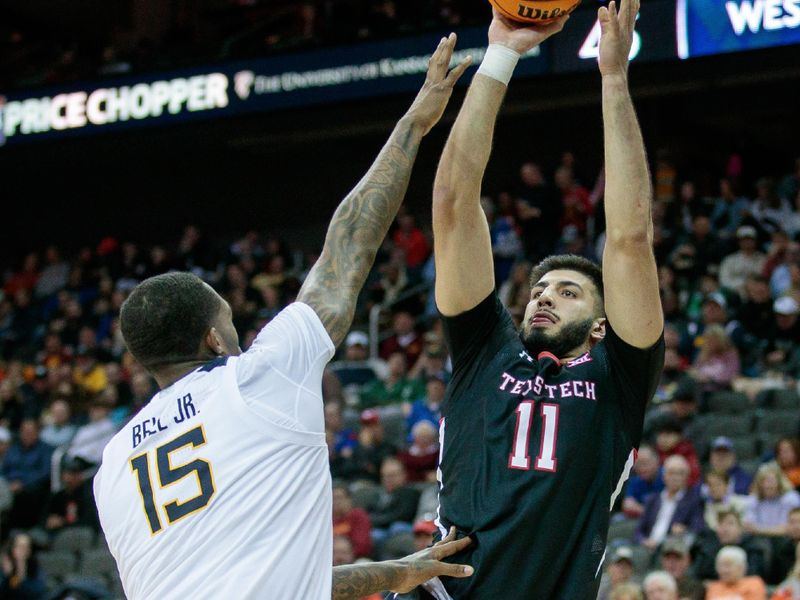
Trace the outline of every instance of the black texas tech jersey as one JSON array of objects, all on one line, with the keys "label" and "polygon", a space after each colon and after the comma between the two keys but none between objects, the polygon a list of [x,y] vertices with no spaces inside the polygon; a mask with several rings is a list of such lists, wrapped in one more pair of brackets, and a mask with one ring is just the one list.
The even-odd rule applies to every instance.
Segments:
[{"label": "black texas tech jersey", "polygon": [[444,327],[453,362],[453,377],[446,395],[440,432],[442,447],[439,526],[445,531],[454,524],[461,535],[473,536],[471,547],[447,560],[474,565],[476,574],[466,579],[444,579],[445,586],[453,599],[595,600],[599,583],[611,508],[631,470],[641,437],[645,408],[653,394],[663,366],[664,336],[650,349],[640,350],[622,341],[608,324],[605,338],[589,352],[563,365],[552,355],[529,356],[507,311],[494,293],[470,311],[444,320]]}]

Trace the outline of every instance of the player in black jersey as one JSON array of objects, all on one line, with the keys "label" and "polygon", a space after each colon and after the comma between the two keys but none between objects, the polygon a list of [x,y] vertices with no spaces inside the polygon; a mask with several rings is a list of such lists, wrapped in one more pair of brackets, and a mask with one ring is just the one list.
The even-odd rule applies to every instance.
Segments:
[{"label": "player in black jersey", "polygon": [[494,122],[506,90],[509,49],[522,55],[555,31],[551,28],[526,28],[495,15],[489,31],[489,43],[502,45],[500,60],[478,70],[443,153],[435,183],[433,216],[436,266],[436,301],[444,321],[454,371],[445,401],[440,434],[442,446],[439,525],[443,534],[452,524],[474,544],[452,559],[474,565],[474,577],[429,582],[424,593],[438,598],[504,600],[587,600],[596,598],[605,551],[610,510],[631,469],[641,437],[645,407],[653,393],[663,365],[663,325],[655,259],[652,251],[651,188],[644,146],[627,85],[628,54],[631,48],[639,0],[624,0],[618,13],[614,2],[599,11],[602,33],[600,48],[606,172],[605,205],[607,232],[602,274],[598,265],[574,256],[549,257],[532,270],[530,300],[519,332],[495,293],[489,230],[479,203],[481,182],[490,153]]}]

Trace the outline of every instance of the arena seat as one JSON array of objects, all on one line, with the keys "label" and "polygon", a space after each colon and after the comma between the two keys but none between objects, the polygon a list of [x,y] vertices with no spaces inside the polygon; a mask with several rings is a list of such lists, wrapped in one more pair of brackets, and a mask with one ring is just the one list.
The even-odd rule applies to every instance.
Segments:
[{"label": "arena seat", "polygon": [[52,542],[52,550],[59,552],[71,552],[81,554],[90,550],[95,544],[96,533],[89,527],[69,527],[63,529],[57,533]]},{"label": "arena seat", "polygon": [[756,425],[756,431],[759,433],[770,433],[779,435],[793,437],[797,435],[798,431],[798,424],[800,421],[800,415],[797,410],[788,410],[775,409],[771,410],[765,410],[761,412]]},{"label": "arena seat", "polygon": [[800,394],[794,390],[788,389],[783,389],[781,390],[775,390],[773,394],[773,408],[779,410],[792,410],[796,411],[800,409]]},{"label": "arena seat", "polygon": [[638,520],[625,518],[611,523],[609,528],[608,537],[609,543],[615,542],[618,540],[624,540],[627,542],[632,542],[634,534],[638,524]]},{"label": "arena seat", "polygon": [[735,414],[740,414],[748,410],[752,405],[749,399],[745,394],[738,392],[726,392],[717,392],[711,395],[708,402],[710,412],[718,413],[719,412]]},{"label": "arena seat", "polygon": [[748,435],[752,430],[754,417],[753,413],[749,413],[735,415],[733,414],[716,414],[706,422],[705,433],[707,438],[713,438],[719,436],[736,437]]},{"label": "arena seat", "polygon": [[57,551],[40,552],[37,557],[39,565],[47,577],[62,580],[76,571],[78,561],[76,556],[73,552]]},{"label": "arena seat", "polygon": [[759,451],[758,440],[751,435],[731,438],[732,440],[737,457],[741,461],[756,458],[759,456]]}]

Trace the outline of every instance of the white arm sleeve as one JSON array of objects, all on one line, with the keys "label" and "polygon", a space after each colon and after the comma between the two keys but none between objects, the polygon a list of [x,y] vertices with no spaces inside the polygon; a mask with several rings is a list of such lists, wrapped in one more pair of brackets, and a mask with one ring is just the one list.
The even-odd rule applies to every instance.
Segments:
[{"label": "white arm sleeve", "polygon": [[316,313],[308,305],[296,302],[290,305],[262,329],[249,349],[237,358],[236,375],[241,395],[250,408],[263,414],[271,420],[280,419],[282,425],[306,431],[324,432],[321,384],[324,367],[334,354],[335,347]]}]

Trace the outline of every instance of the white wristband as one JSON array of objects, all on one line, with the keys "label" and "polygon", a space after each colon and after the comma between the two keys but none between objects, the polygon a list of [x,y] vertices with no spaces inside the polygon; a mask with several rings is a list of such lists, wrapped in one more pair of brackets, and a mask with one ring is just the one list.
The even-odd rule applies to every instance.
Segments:
[{"label": "white wristband", "polygon": [[521,55],[512,49],[500,44],[490,44],[488,47],[482,62],[477,72],[484,75],[499,81],[507,86]]}]

